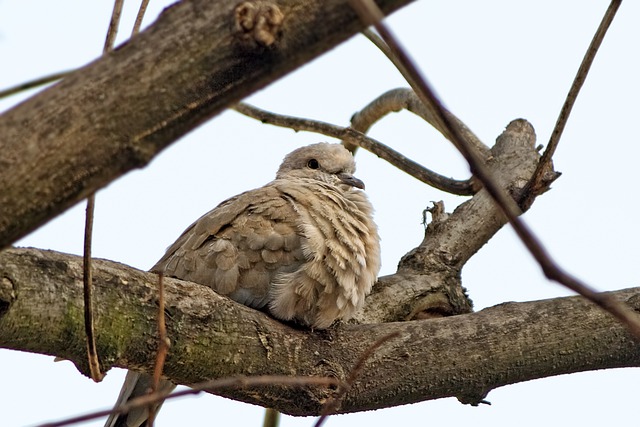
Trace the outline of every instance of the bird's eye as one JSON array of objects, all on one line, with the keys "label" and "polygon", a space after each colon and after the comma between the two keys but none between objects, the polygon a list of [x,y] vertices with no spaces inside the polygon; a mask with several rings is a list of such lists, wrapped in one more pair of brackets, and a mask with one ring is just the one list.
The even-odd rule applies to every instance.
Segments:
[{"label": "bird's eye", "polygon": [[307,166],[311,169],[318,169],[319,167],[319,162],[315,159],[311,159],[307,162]]}]

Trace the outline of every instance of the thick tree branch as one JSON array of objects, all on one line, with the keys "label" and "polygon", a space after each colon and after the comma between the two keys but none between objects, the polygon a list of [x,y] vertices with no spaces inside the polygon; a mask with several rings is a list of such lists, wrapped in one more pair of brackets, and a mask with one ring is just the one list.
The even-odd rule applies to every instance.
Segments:
[{"label": "thick tree branch", "polygon": [[[640,366],[640,349],[624,328],[610,316],[578,296],[536,302],[503,304],[477,313],[432,320],[364,325],[345,325],[320,333],[293,328],[215,294],[210,288],[167,278],[166,289],[167,329],[173,345],[166,362],[165,374],[178,383],[189,384],[207,379],[239,375],[329,376],[344,380],[365,348],[391,332],[397,331],[401,335],[375,352],[343,401],[339,412],[353,412],[457,395],[463,402],[478,403],[491,389],[504,385],[552,375],[604,368]],[[23,249],[3,251],[0,262],[3,267],[0,289],[0,347],[59,355],[75,362],[86,372],[86,363],[82,324],[81,261],[79,257],[44,251]],[[155,357],[155,313],[157,309],[156,276],[108,261],[97,261],[95,274],[98,338],[98,346],[105,369],[111,366],[131,367],[151,371]],[[318,414],[330,392],[319,388],[293,389],[273,384],[266,392],[256,393],[249,390],[226,390],[223,395],[299,415]],[[640,288],[614,292],[615,298],[640,311]]]},{"label": "thick tree branch", "polygon": [[[155,24],[119,48],[66,77],[62,81],[0,116],[0,132],[3,148],[0,152],[0,248],[5,247],[129,170],[144,166],[160,151],[172,142],[230,105],[330,49],[364,28],[345,0],[283,0],[276,3],[284,17],[280,26],[274,30],[274,42],[267,46],[262,43],[264,32],[259,36],[245,33],[236,15],[237,0],[183,0],[164,11]],[[379,3],[387,14],[412,0],[384,0]]]}]

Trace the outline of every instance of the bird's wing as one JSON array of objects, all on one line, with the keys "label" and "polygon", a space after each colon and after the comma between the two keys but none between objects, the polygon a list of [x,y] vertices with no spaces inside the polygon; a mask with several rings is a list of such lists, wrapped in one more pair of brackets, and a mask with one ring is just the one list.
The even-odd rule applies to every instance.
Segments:
[{"label": "bird's wing", "polygon": [[225,201],[199,219],[184,232],[151,270],[170,276],[202,284],[245,305],[260,308],[267,304],[270,284],[278,274],[289,272],[299,267],[305,260],[301,245],[302,238],[298,223],[298,216],[287,196],[274,185],[270,184],[263,187],[243,193]]}]

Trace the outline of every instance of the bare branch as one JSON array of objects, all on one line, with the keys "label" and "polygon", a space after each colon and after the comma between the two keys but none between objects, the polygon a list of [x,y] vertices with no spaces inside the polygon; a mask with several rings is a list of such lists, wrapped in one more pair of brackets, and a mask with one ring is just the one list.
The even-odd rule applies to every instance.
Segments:
[{"label": "bare branch", "polygon": [[149,3],[149,0],[142,0],[139,10],[137,14],[135,22],[132,30],[131,37],[132,37],[139,33],[145,13]]},{"label": "bare branch", "polygon": [[[91,252],[95,205],[95,193],[88,196],[85,217],[84,239],[83,252],[83,277],[85,330],[87,343],[87,350],[88,362],[90,369],[90,375],[93,380],[97,382],[101,381],[105,377],[100,368],[100,364],[96,347],[96,343],[94,325],[92,291],[92,259]],[[103,50],[103,55],[111,51],[117,34],[124,0],[116,0],[107,33],[105,44]]]},{"label": "bare branch", "polygon": [[473,195],[474,191],[470,180],[462,181],[453,180],[438,174],[426,168],[378,141],[363,134],[351,128],[345,128],[319,121],[275,114],[245,103],[240,103],[232,108],[240,113],[269,124],[277,126],[290,128],[296,131],[306,131],[318,133],[352,143],[369,151],[417,179],[440,190],[459,195]]},{"label": "bare branch", "polygon": [[115,41],[118,31],[124,0],[115,0],[110,22],[105,40],[103,51],[105,53],[111,51],[115,43]]},{"label": "bare branch", "polygon": [[[184,134],[250,94],[330,49],[363,29],[363,25],[351,11],[346,0],[287,0],[278,4],[285,17],[279,38],[268,48],[244,45],[232,19],[237,0],[183,0],[164,10],[156,22],[127,43],[76,71],[57,84],[0,115],[0,133],[3,137],[3,148],[0,152],[0,181],[3,185],[0,201],[0,249],[5,247],[130,170],[144,166],[158,153]],[[381,0],[380,4],[388,14],[413,0]],[[21,158],[30,158],[30,163],[14,161]],[[57,120],[39,120],[40,117],[55,117]]]},{"label": "bare branch", "polygon": [[595,57],[608,29],[611,24],[622,1],[623,0],[612,0],[589,46],[575,77],[571,87],[560,112],[546,148],[541,160],[523,196],[526,198],[540,193],[541,189],[545,187],[542,182],[545,171],[547,170],[554,154],[579,93],[585,81]]},{"label": "bare branch", "polygon": [[42,77],[23,83],[17,85],[0,91],[0,99],[8,97],[19,93],[28,90],[44,85],[54,82],[63,78],[76,70],[68,70],[59,72],[46,76]]},{"label": "bare branch", "polygon": [[[73,69],[71,70],[63,71],[29,81],[4,90],[0,90],[0,99],[11,96],[24,91],[57,81],[76,71],[78,69]],[[142,0],[132,31],[131,36],[138,34],[142,24],[149,2],[149,0]],[[115,40],[115,35],[107,37],[106,43]],[[118,6],[116,2],[114,5],[114,12],[116,12],[115,8]],[[112,19],[116,17],[112,13]],[[120,16],[121,10],[118,13]]]},{"label": "bare branch", "polygon": [[[363,348],[367,348],[384,336],[397,331],[401,335],[374,353],[342,402],[339,413],[353,412],[453,396],[472,402],[482,401],[489,390],[508,384],[542,377],[587,370],[639,365],[640,348],[623,326],[610,316],[578,296],[544,301],[504,304],[475,313],[438,319],[378,324],[344,325],[319,333],[287,326],[261,313],[233,302],[200,285],[166,278],[166,308],[171,315],[167,328],[172,341],[172,358],[167,359],[164,374],[177,384],[195,384],[203,380],[244,375],[284,375],[333,377],[344,382]],[[0,347],[56,354],[81,366],[86,362],[81,312],[82,288],[78,281],[82,271],[80,257],[35,250],[12,250],[0,252]],[[154,364],[156,275],[132,269],[117,263],[95,260],[94,277],[99,348],[103,362],[150,372]],[[217,394],[299,415],[318,415],[330,391],[312,388],[300,391],[272,384],[267,394],[235,389],[215,390]],[[608,294],[640,310],[640,288]],[[122,319],[130,319],[123,327]]]},{"label": "bare branch", "polygon": [[524,222],[519,218],[520,210],[512,198],[496,183],[480,155],[473,145],[469,143],[448,118],[443,107],[432,89],[386,26],[380,21],[384,16],[372,0],[351,0],[351,3],[360,15],[365,23],[375,22],[375,26],[378,32],[412,77],[409,83],[417,85],[414,89],[425,105],[431,105],[437,113],[437,119],[443,123],[447,128],[453,137],[452,141],[467,160],[473,173],[482,183],[506,215],[510,223],[521,240],[540,265],[546,277],[563,285],[586,298],[613,315],[626,326],[640,340],[640,316],[608,295],[598,292],[563,270],[550,256],[539,240]]},{"label": "bare branch", "polygon": [[88,361],[91,377],[95,382],[99,382],[104,378],[104,374],[101,372],[96,343],[93,308],[92,275],[91,239],[92,235],[95,203],[95,195],[91,195],[87,201],[85,218],[84,241],[83,268],[84,321]]}]

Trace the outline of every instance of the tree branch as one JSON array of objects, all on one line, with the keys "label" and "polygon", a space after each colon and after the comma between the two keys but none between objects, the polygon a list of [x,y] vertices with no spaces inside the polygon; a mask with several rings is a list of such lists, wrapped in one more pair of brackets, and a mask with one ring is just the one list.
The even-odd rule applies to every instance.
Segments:
[{"label": "tree branch", "polygon": [[[165,10],[154,24],[115,50],[71,74],[58,83],[0,116],[0,132],[3,148],[0,152],[0,179],[3,189],[0,199],[0,248],[5,247],[131,169],[143,167],[160,151],[178,138],[239,100],[332,48],[364,28],[345,0],[282,0],[277,4],[285,19],[275,35],[275,42],[267,47],[243,33],[235,21],[237,0],[184,0]],[[387,14],[411,2],[411,0],[382,0],[380,4]]]},{"label": "tree branch", "polygon": [[242,114],[260,121],[263,123],[292,129],[296,131],[304,131],[315,132],[341,140],[347,149],[353,152],[355,147],[362,147],[417,179],[440,190],[459,195],[473,195],[478,189],[473,187],[471,180],[460,181],[445,177],[430,170],[380,142],[367,136],[361,131],[350,127],[346,128],[319,121],[272,113],[243,102],[236,105],[232,108]]},{"label": "tree branch", "polygon": [[[579,93],[586,79],[592,64],[609,27],[611,24],[623,0],[612,0],[603,17],[599,26],[594,35],[577,72],[558,117],[544,153],[534,174],[524,193],[524,199],[531,194],[537,194],[539,181],[543,180],[542,178],[552,160],[553,156],[562,136],[563,132]],[[526,204],[526,200],[522,201]]]},{"label": "tree branch", "polygon": [[[521,381],[579,371],[640,365],[640,349],[625,329],[609,315],[579,297],[522,303],[507,303],[472,314],[420,321],[362,325],[345,325],[322,332],[295,329],[218,295],[204,286],[166,278],[167,331],[173,345],[165,365],[165,374],[177,383],[189,384],[208,379],[242,375],[328,376],[344,380],[363,351],[382,337],[394,332],[401,334],[373,354],[345,397],[338,412],[353,412],[454,396],[468,403],[477,403],[493,388]],[[58,355],[73,361],[86,372],[86,363],[82,324],[81,261],[80,257],[30,249],[4,251],[0,256],[0,265],[4,266],[0,291],[0,347]],[[115,366],[152,370],[155,358],[155,313],[157,309],[156,276],[111,262],[96,260],[95,282],[96,286],[98,345],[104,367]],[[317,415],[331,390],[319,388],[292,389],[274,384],[266,393],[232,389],[219,392],[225,396],[273,408],[294,415]],[[610,294],[640,311],[640,287]]]}]

